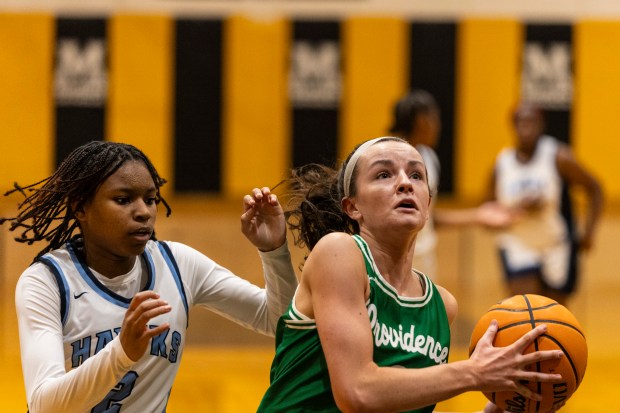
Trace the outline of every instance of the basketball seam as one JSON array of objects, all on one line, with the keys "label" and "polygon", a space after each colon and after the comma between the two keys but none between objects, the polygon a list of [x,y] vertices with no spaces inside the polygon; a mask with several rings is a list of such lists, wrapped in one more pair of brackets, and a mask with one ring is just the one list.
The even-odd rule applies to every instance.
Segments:
[{"label": "basketball seam", "polygon": [[[558,325],[562,326],[567,327],[575,331],[585,338],[585,336],[582,331],[571,324],[555,320],[549,319],[535,319],[534,321],[537,323],[541,323]],[[521,321],[505,325],[500,327],[498,331],[500,331],[516,326],[526,324],[530,324],[530,321],[523,320],[525,321]]]},{"label": "basketball seam", "polygon": [[[490,309],[489,308],[488,312],[502,310],[500,311],[518,312],[522,312],[529,311],[529,309],[521,309],[505,307],[495,307]],[[531,307],[533,311],[543,310],[551,308],[558,305],[557,303],[554,303],[539,307]]]},{"label": "basketball seam", "polygon": [[562,351],[567,359],[572,369],[575,383],[575,391],[579,385],[579,375],[578,375],[576,366],[575,366],[572,358],[563,345],[555,337],[548,335],[543,335],[543,336],[555,342]]},{"label": "basketball seam", "polygon": [[[529,314],[531,328],[532,330],[536,328],[536,322],[534,318],[534,314],[531,303],[527,295],[522,295],[522,299],[523,298],[527,306]],[[542,384],[539,380],[537,383],[536,381],[536,386],[538,394],[542,394]],[[536,361],[536,369],[537,373],[541,373],[541,363]],[[539,351],[539,343],[537,337],[534,342],[535,351]],[[540,411],[540,402],[536,400],[536,412]]]}]

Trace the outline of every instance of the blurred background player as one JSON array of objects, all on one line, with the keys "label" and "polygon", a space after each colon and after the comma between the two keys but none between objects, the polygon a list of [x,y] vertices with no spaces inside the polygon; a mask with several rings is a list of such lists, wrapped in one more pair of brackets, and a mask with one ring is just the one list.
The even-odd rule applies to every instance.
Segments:
[{"label": "blurred background player", "polygon": [[[593,245],[595,232],[602,213],[603,195],[600,183],[575,157],[569,146],[555,138],[545,134],[544,112],[532,104],[520,103],[513,112],[512,117],[516,140],[514,147],[505,148],[498,154],[490,184],[491,198],[505,206],[519,211],[520,218],[515,224],[498,235],[497,242],[505,277],[511,294],[533,293],[545,295],[564,305],[576,286],[578,270],[578,251],[588,251]],[[581,187],[587,200],[580,232],[573,222],[570,192],[572,187]]]},{"label": "blurred background player", "polygon": [[428,175],[428,179],[432,194],[431,212],[429,221],[418,235],[417,239],[413,264],[416,269],[432,277],[437,277],[436,251],[437,241],[436,227],[443,226],[463,226],[473,224],[478,224],[493,228],[502,228],[512,223],[513,217],[510,211],[493,202],[485,203],[478,207],[457,209],[439,208],[435,207],[440,180],[440,174],[441,168],[439,159],[434,149],[438,142],[441,130],[440,110],[434,97],[428,91],[418,89],[410,92],[398,100],[393,109],[393,123],[389,130],[392,135],[403,138],[413,145],[421,155],[426,165]]}]

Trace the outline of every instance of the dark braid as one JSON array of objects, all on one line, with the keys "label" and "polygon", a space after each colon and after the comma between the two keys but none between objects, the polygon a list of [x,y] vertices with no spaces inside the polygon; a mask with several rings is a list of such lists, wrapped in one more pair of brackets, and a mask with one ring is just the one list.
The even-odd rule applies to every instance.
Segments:
[{"label": "dark braid", "polygon": [[143,162],[149,171],[157,188],[156,203],[162,202],[166,209],[166,216],[170,215],[171,209],[158,190],[167,182],[161,178],[153,165],[144,153],[132,145],[112,142],[94,141],[77,148],[68,155],[50,177],[23,187],[15,182],[13,190],[6,192],[5,196],[19,191],[25,198],[18,206],[19,214],[14,218],[0,218],[0,225],[7,221],[11,223],[9,231],[22,230],[16,241],[31,244],[38,241],[45,241],[49,244],[38,253],[35,259],[52,250],[59,248],[72,237],[79,224],[73,213],[91,200],[102,183],[128,161],[137,160]]}]

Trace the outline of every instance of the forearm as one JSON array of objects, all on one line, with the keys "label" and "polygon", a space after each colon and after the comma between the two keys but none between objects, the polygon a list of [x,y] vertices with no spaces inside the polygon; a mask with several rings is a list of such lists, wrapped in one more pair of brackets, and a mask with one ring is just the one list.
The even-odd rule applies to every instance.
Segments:
[{"label": "forearm", "polygon": [[584,230],[584,236],[588,239],[592,239],[603,210],[603,195],[600,186],[596,185],[590,190],[589,195],[589,205],[588,210],[585,221]]},{"label": "forearm", "polygon": [[245,327],[262,334],[273,336],[279,319],[291,301],[297,284],[297,280],[293,269],[289,252],[286,244],[272,251],[260,252],[265,280],[265,288],[260,287],[234,274],[229,270],[217,264],[207,257],[195,250],[182,244],[171,243],[175,255],[185,284],[189,290],[190,305],[201,305]]},{"label": "forearm", "polygon": [[364,378],[358,383],[353,384],[351,391],[345,396],[348,400],[341,400],[339,407],[345,411],[395,412],[415,409],[435,404],[453,397],[462,393],[476,389],[476,380],[465,362],[455,362],[421,369],[408,369],[389,367],[373,367],[369,374],[359,375]]},{"label": "forearm", "polygon": [[259,252],[261,258],[265,280],[265,286],[267,297],[267,307],[270,328],[275,334],[275,329],[279,318],[287,309],[292,299],[298,284],[298,281],[293,267],[291,257],[287,243],[284,243],[281,247],[269,252]]},{"label": "forearm", "polygon": [[60,314],[60,297],[55,283],[40,265],[35,265],[23,274],[16,286],[15,300],[18,322],[22,368],[27,399],[30,412],[81,412],[89,410],[104,397],[117,383],[132,363],[125,354],[117,339],[113,340],[103,349],[69,372],[65,368],[65,356],[63,346],[63,335]]},{"label": "forearm", "polygon": [[115,339],[97,354],[89,358],[79,367],[59,376],[46,378],[37,383],[28,398],[28,406],[31,413],[43,412],[48,413],[67,413],[88,411],[104,399],[107,394],[113,389],[130,368],[133,363],[125,354],[119,340]]},{"label": "forearm", "polygon": [[476,223],[477,217],[477,208],[465,208],[463,209],[436,209],[433,213],[433,218],[435,223],[438,227],[443,226],[460,227]]}]

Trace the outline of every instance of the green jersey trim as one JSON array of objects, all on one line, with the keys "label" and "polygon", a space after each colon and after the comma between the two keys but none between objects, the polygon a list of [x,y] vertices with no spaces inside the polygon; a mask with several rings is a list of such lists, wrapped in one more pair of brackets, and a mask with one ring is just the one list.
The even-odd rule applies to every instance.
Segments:
[{"label": "green jersey trim", "polygon": [[433,289],[426,275],[418,271],[412,270],[412,273],[421,278],[421,279],[424,284],[424,295],[420,297],[404,297],[399,295],[396,289],[385,280],[377,267],[371,252],[365,240],[357,234],[351,237],[356,241],[366,260],[371,266],[377,277],[370,277],[370,281],[375,283],[383,292],[403,306],[415,308],[424,306],[430,302],[433,296]]},{"label": "green jersey trim", "polygon": [[302,313],[296,308],[295,303],[296,293],[289,307],[288,315],[289,319],[283,319],[287,327],[293,329],[316,329],[316,325],[315,320],[310,318]]}]

